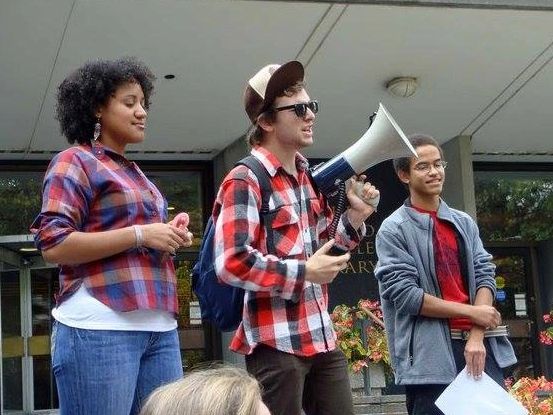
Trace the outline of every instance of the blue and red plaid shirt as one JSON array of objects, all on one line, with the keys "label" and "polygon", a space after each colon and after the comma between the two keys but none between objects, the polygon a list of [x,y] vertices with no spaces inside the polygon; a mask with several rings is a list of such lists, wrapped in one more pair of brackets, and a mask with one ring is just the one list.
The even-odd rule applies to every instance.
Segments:
[{"label": "blue and red plaid shirt", "polygon": [[[263,147],[257,147],[252,152],[262,163],[270,174],[273,191],[269,201],[270,217],[275,252],[267,253],[267,234],[260,222],[259,211],[261,207],[260,187],[256,177],[247,167],[241,165],[234,168],[224,180],[218,193],[213,213],[216,219],[215,242],[215,271],[222,281],[245,289],[243,319],[230,345],[231,350],[248,355],[259,344],[264,344],[279,350],[301,356],[310,356],[335,349],[335,335],[330,317],[327,310],[328,300],[327,285],[320,285],[305,281],[305,262],[328,237],[327,228],[332,219],[332,213],[323,196],[317,195],[308,176],[306,160],[298,152],[296,159],[298,178],[287,173],[277,158]],[[351,249],[355,247],[365,232],[364,226],[358,231],[353,228],[344,214],[340,220],[336,234],[337,244]],[[308,210],[307,198],[311,204]]]},{"label": "blue and red plaid shirt", "polygon": [[[94,146],[75,146],[60,153],[52,159],[45,176],[43,186],[43,199],[41,212],[31,226],[31,232],[35,234],[35,242],[38,249],[47,250],[59,244],[73,232],[97,232],[123,228],[133,225],[167,221],[167,202],[152,182],[148,180],[136,164],[99,144]],[[114,310],[119,311],[130,311],[140,309],[154,309],[177,313],[178,308],[174,262],[161,252],[145,248],[134,248],[106,258],[82,264],[60,266],[60,291],[57,297],[58,305],[75,292],[83,282],[91,295]]]}]

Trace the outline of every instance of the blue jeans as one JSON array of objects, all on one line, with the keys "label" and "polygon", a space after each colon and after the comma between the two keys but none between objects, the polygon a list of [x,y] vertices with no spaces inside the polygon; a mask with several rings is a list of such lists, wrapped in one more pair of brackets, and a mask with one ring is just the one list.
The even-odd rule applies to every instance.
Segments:
[{"label": "blue jeans", "polygon": [[77,329],[55,322],[52,334],[52,364],[58,390],[60,409],[60,415],[121,415],[138,414],[144,401],[153,390],[162,385],[181,378],[183,374],[177,331],[156,332],[96,330]]}]

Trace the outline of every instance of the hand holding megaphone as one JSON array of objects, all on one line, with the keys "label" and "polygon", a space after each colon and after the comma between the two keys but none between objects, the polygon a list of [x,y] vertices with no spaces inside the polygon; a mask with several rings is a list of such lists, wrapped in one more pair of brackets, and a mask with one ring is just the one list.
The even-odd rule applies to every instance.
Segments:
[{"label": "hand holding megaphone", "polygon": [[355,199],[360,199],[363,204],[371,206],[373,208],[369,214],[370,214],[377,209],[380,199],[380,195],[379,191],[375,186],[368,182],[365,182],[366,176],[361,174],[359,177],[353,176],[347,183],[346,187],[348,194],[348,199],[349,203],[352,208],[362,210],[363,206],[359,205],[359,202]]},{"label": "hand holding megaphone", "polygon": [[[378,189],[370,183],[365,181],[365,175],[361,175],[359,176],[354,176],[346,181],[345,186],[345,194],[349,207],[347,210],[348,219],[351,225],[356,229],[360,228],[365,220],[376,211],[380,198],[380,194]],[[340,208],[341,212],[345,210]],[[333,222],[338,218],[336,216]]]}]

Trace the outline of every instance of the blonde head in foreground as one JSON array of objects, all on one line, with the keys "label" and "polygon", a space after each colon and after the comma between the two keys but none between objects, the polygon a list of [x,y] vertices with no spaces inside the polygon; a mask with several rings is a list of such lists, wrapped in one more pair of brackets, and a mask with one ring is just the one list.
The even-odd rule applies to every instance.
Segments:
[{"label": "blonde head in foreground", "polygon": [[154,391],[148,399],[139,415],[270,415],[268,409],[262,402],[260,387],[257,381],[244,370],[236,367],[219,367],[192,372],[180,380],[161,387]]}]

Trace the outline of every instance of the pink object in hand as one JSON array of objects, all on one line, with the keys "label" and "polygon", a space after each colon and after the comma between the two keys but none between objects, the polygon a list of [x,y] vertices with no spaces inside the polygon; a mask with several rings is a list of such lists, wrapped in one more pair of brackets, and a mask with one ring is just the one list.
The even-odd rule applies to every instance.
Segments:
[{"label": "pink object in hand", "polygon": [[175,226],[182,229],[187,228],[187,227],[189,223],[189,215],[185,212],[179,212],[174,218],[172,222],[173,222],[174,226]]}]

